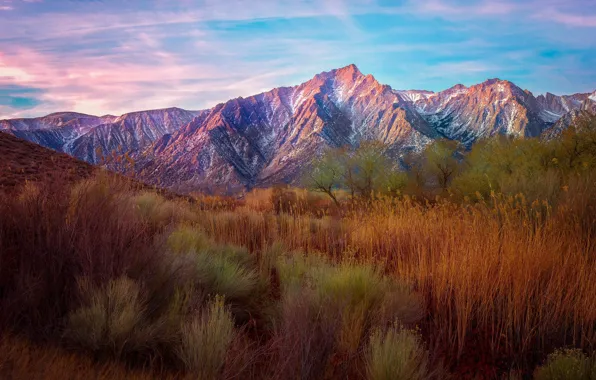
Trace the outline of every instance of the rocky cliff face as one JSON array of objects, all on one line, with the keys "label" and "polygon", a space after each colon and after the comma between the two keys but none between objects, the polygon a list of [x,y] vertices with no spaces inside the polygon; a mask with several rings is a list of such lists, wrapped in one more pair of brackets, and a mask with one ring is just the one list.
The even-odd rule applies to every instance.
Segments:
[{"label": "rocky cliff face", "polygon": [[[596,97],[593,93],[591,96],[582,97],[583,99],[577,108],[571,108],[569,112],[562,113],[562,116],[556,121],[554,125],[544,130],[541,136],[544,140],[554,139],[560,136],[563,131],[573,124],[578,116],[588,113],[592,114],[596,114]],[[590,95],[589,93],[584,95]]]},{"label": "rocky cliff face", "polygon": [[591,110],[596,103],[596,93],[559,96],[547,93],[538,97],[508,81],[494,79],[469,87],[458,85],[437,93],[420,90],[398,91],[380,83],[371,75],[363,75],[354,64],[343,68],[321,73],[299,86],[278,88],[251,97],[234,99],[204,111],[192,112],[174,108],[164,110],[137,112],[116,117],[112,116],[97,117],[72,113],[53,114],[43,118],[1,121],[0,128],[18,136],[70,154],[92,163],[98,163],[108,154],[128,154],[135,160],[135,173],[145,181],[184,190],[233,190],[282,182],[296,182],[313,158],[327,147],[354,146],[365,140],[377,140],[385,143],[394,159],[409,151],[419,151],[436,138],[454,139],[469,145],[479,138],[496,134],[506,134],[527,137],[556,133],[565,128],[579,110]]},{"label": "rocky cliff face", "polygon": [[178,108],[137,112],[123,115],[119,117],[109,115],[100,117],[76,113],[55,113],[42,118],[5,120],[0,121],[0,129],[24,139],[55,150],[67,153],[78,158],[94,164],[101,163],[104,158],[112,153],[119,154],[130,153],[146,147],[166,134],[174,132],[191,121],[199,112],[186,111]]},{"label": "rocky cliff face", "polygon": [[316,75],[312,80],[295,87],[280,88],[244,99],[238,98],[219,105],[203,116],[136,156],[142,177],[151,182],[159,181],[166,186],[180,185],[184,187],[219,186],[267,185],[279,182],[292,182],[298,178],[303,168],[324,148],[331,146],[355,145],[364,140],[381,140],[397,152],[420,149],[438,135],[409,103],[403,101],[387,86],[382,85],[371,76],[364,76],[355,66],[351,66]]},{"label": "rocky cliff face", "polygon": [[152,144],[166,134],[171,134],[192,121],[200,112],[191,112],[176,108],[130,113],[121,116],[107,123],[99,125],[73,140],[67,142],[63,147],[64,151],[74,156],[95,164],[99,163],[110,153],[122,154],[136,152]]},{"label": "rocky cliff face", "polygon": [[63,146],[67,141],[71,141],[84,134],[92,130],[96,126],[114,121],[117,117],[109,115],[101,117],[69,112],[51,114],[40,118],[4,120],[0,121],[0,129],[8,132],[18,137],[58,151],[63,151]]},{"label": "rocky cliff face", "polygon": [[549,125],[549,121],[540,118],[540,105],[530,92],[521,89],[509,81],[495,79],[491,79],[480,84],[469,87],[457,85],[447,90],[437,93],[425,94],[412,102],[420,114],[442,137],[460,141],[467,145],[472,144],[477,138],[499,134],[507,134],[521,137],[528,136],[537,136]]}]

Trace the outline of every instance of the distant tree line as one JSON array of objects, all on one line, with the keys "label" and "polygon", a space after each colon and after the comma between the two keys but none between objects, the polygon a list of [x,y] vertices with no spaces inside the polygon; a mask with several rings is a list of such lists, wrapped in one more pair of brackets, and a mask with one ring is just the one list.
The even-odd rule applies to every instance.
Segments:
[{"label": "distant tree line", "polygon": [[479,140],[469,150],[457,141],[442,139],[436,140],[419,152],[409,153],[397,159],[391,159],[387,153],[388,147],[379,142],[368,141],[355,148],[345,147],[327,150],[317,158],[304,176],[305,185],[315,191],[325,193],[337,204],[347,196],[350,200],[361,199],[370,199],[375,196],[386,195],[392,196],[409,195],[431,200],[439,196],[485,199],[495,193],[512,194],[522,194],[531,199],[549,200],[562,190],[570,180],[578,176],[593,176],[596,180],[596,115],[585,113],[576,118],[573,124],[566,129],[556,138],[549,140],[537,138],[514,138],[503,134]]}]

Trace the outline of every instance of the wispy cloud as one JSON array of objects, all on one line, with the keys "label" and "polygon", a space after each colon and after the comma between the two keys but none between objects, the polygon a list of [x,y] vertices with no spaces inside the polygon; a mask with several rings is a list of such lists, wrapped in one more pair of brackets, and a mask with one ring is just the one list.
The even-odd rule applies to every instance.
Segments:
[{"label": "wispy cloud", "polygon": [[447,2],[439,0],[431,0],[429,1],[425,1],[415,2],[414,9],[417,11],[437,14],[445,16],[452,16],[456,15],[462,17],[471,17],[495,15],[504,15],[512,13],[521,8],[519,4],[501,1],[483,1],[475,3],[467,4],[452,2]]},{"label": "wispy cloud", "polygon": [[591,15],[587,14],[574,14],[562,12],[552,8],[536,13],[534,17],[552,21],[569,26],[573,27],[592,28],[596,28],[596,14]]},{"label": "wispy cloud", "polygon": [[[446,0],[391,2],[380,0],[247,0],[183,0],[143,2],[138,0],[123,2],[113,0],[32,2],[0,0],[0,7],[11,7],[11,12],[0,12],[0,90],[14,86],[37,90],[26,96],[6,95],[0,107],[0,117],[35,116],[58,110],[72,110],[96,114],[121,113],[134,110],[178,106],[191,109],[205,108],[233,97],[246,96],[282,85],[292,85],[308,79],[318,72],[356,62],[363,71],[375,74],[380,81],[402,88],[444,89],[458,82],[470,83],[497,76],[521,81],[523,86],[541,89],[553,83],[560,87],[549,89],[554,92],[572,89],[579,92],[588,86],[596,87],[596,59],[592,49],[596,41],[585,29],[593,27],[595,15],[582,2],[591,0],[498,1]],[[567,81],[550,79],[567,75]],[[545,51],[557,51],[557,55],[541,54]],[[542,79],[531,70],[540,71]]]},{"label": "wispy cloud", "polygon": [[458,62],[451,62],[441,63],[427,67],[432,71],[430,74],[431,75],[439,73],[441,75],[448,75],[468,73],[487,73],[498,70],[499,68],[497,65],[491,64],[481,61],[462,61]]}]

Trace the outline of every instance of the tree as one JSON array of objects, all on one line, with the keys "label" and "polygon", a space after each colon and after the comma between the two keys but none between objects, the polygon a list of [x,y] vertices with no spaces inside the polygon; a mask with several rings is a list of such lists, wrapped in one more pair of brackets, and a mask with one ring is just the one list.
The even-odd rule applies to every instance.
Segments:
[{"label": "tree", "polygon": [[335,192],[341,188],[346,188],[350,193],[352,201],[357,198],[371,199],[375,192],[393,194],[399,193],[405,185],[405,174],[396,171],[386,153],[386,147],[378,142],[367,141],[362,143],[359,147],[352,149],[346,147],[325,151],[321,157],[315,160],[310,171],[306,175],[307,184],[312,190],[322,192],[330,196],[335,203],[339,204]]},{"label": "tree", "polygon": [[572,125],[562,132],[561,136],[550,143],[555,145],[557,163],[565,170],[570,172],[596,166],[596,115],[590,113],[586,111],[576,117]]},{"label": "tree", "polygon": [[442,139],[438,140],[427,146],[423,154],[425,171],[430,177],[430,182],[437,184],[442,191],[446,191],[449,185],[458,172],[460,165],[457,157],[461,155],[463,148],[459,142],[451,140]]},{"label": "tree", "polygon": [[396,170],[390,170],[385,176],[381,186],[378,192],[392,196],[396,196],[401,194],[406,187],[408,183],[408,176],[405,172]]},{"label": "tree", "polygon": [[313,162],[312,166],[307,175],[307,186],[316,191],[323,192],[329,196],[337,206],[340,206],[335,193],[340,186],[341,188],[344,170],[341,164],[334,156],[338,153],[337,150],[329,150]]},{"label": "tree", "polygon": [[345,169],[345,173],[350,172],[351,181],[347,184],[352,188],[351,193],[357,192],[363,198],[370,199],[375,191],[381,188],[386,176],[391,170],[389,161],[385,154],[385,146],[378,142],[371,141],[363,143],[351,154],[350,167]]}]

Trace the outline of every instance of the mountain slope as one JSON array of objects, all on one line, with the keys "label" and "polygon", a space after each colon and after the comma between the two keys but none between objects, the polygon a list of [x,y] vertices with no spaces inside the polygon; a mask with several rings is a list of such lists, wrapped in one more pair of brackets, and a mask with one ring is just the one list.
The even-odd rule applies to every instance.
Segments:
[{"label": "mountain slope", "polygon": [[540,105],[529,91],[525,91],[508,81],[496,79],[490,79],[480,84],[469,87],[457,85],[447,90],[437,93],[421,93],[421,96],[412,96],[420,93],[402,92],[397,92],[404,100],[410,99],[420,114],[440,135],[449,139],[458,140],[468,146],[480,137],[498,134],[505,134],[519,136],[538,136],[543,130],[549,126],[549,121],[540,118]]},{"label": "mountain slope", "polygon": [[92,165],[76,159],[68,155],[56,152],[16,137],[6,133],[0,132],[0,191],[11,191],[26,182],[37,182],[63,180],[70,182],[89,177],[95,169]]},{"label": "mountain slope", "polygon": [[235,190],[247,187],[296,182],[315,156],[327,147],[354,146],[365,140],[379,140],[386,144],[389,155],[396,160],[408,151],[418,151],[435,139],[442,138],[457,140],[468,146],[481,137],[504,134],[520,137],[555,136],[568,125],[579,111],[596,109],[596,93],[559,96],[548,93],[537,97],[506,80],[492,79],[470,87],[458,85],[441,92],[418,90],[394,90],[380,83],[371,75],[363,75],[354,64],[316,75],[310,80],[294,87],[283,87],[245,98],[233,99],[207,110],[194,112],[175,108],[101,117],[72,113],[57,113],[42,118],[0,121],[0,129],[51,148],[68,153],[92,163],[102,163],[107,156],[127,157],[127,169],[122,166],[122,160],[108,160],[107,166],[116,171],[130,170],[131,161],[138,177],[148,182],[182,190]]},{"label": "mountain slope", "polygon": [[163,136],[172,133],[190,122],[200,111],[188,111],[176,108],[136,112],[125,114],[119,117],[109,115],[101,117],[75,113],[55,113],[42,118],[5,120],[0,121],[0,130],[52,149],[70,154],[78,158],[94,164],[100,163],[105,157],[112,153],[125,154],[144,148]]},{"label": "mountain slope", "polygon": [[184,185],[190,188],[225,185],[234,187],[264,185],[281,181],[290,182],[296,179],[300,171],[315,155],[328,146],[356,145],[363,140],[382,140],[396,151],[416,150],[428,143],[436,134],[408,103],[402,102],[388,86],[381,85],[371,76],[364,75],[352,64],[344,68],[319,74],[309,81],[298,86],[281,88],[247,98],[238,98],[217,106],[171,136],[161,140],[138,158],[143,179],[153,183],[159,182],[167,186]]},{"label": "mountain slope", "polygon": [[150,145],[166,134],[170,134],[192,121],[197,113],[183,110],[178,108],[168,108],[170,109],[136,112],[123,115],[108,123],[99,125],[82,135],[64,145],[63,150],[69,154],[95,164],[99,163],[112,152],[116,152],[122,154],[136,151]]},{"label": "mountain slope", "polygon": [[96,126],[114,121],[116,117],[109,115],[101,117],[77,113],[67,112],[51,114],[41,118],[4,120],[0,121],[0,129],[19,137],[27,140],[58,151],[63,151],[63,147],[66,142],[73,140],[91,130]]},{"label": "mountain slope", "polygon": [[578,117],[587,113],[591,114],[596,115],[596,95],[593,100],[589,97],[584,99],[580,104],[579,108],[571,108],[569,112],[564,113],[560,119],[551,127],[547,129],[542,133],[541,138],[547,140],[554,139],[560,136],[563,131],[573,124]]}]

